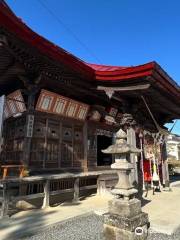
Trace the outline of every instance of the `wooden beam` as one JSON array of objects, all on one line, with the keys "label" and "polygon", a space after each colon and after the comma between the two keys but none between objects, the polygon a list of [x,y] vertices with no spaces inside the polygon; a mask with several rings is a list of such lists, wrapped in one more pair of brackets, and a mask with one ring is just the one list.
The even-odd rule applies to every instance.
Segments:
[{"label": "wooden beam", "polygon": [[51,196],[65,193],[72,193],[74,190],[74,188],[70,188],[70,189],[59,190],[53,191],[50,192],[50,195],[53,195]]},{"label": "wooden beam", "polygon": [[106,92],[107,91],[119,91],[117,92],[122,91],[132,91],[141,90],[145,90],[149,88],[150,86],[150,84],[142,84],[140,85],[129,86],[125,87],[127,86],[123,87],[110,87],[98,86],[97,88],[98,90],[102,90]]},{"label": "wooden beam", "polygon": [[37,193],[35,194],[24,195],[20,196],[14,197],[11,198],[12,202],[15,202],[23,200],[28,200],[40,198],[42,198],[46,195],[43,193]]},{"label": "wooden beam", "polygon": [[87,128],[88,130],[87,122],[88,121],[86,121],[83,126],[83,140],[84,152],[83,167],[84,172],[87,172],[88,170],[88,135]]},{"label": "wooden beam", "polygon": [[80,190],[85,190],[96,189],[97,187],[96,183],[95,185],[91,185],[80,187]]}]

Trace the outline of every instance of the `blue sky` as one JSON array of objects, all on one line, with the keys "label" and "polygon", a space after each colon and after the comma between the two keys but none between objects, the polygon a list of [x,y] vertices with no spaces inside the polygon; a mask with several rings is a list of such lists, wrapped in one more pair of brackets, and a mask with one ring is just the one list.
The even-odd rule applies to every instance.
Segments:
[{"label": "blue sky", "polygon": [[[16,15],[23,19],[24,22],[34,30],[51,41],[69,51],[75,55],[88,62],[99,63],[113,65],[128,66],[142,64],[151,61],[157,61],[180,86],[180,1],[178,0],[153,0],[149,1],[139,0],[90,0],[33,0],[29,1],[21,0],[7,0],[8,5],[12,8]],[[174,129],[176,133],[180,134],[180,120]]]}]

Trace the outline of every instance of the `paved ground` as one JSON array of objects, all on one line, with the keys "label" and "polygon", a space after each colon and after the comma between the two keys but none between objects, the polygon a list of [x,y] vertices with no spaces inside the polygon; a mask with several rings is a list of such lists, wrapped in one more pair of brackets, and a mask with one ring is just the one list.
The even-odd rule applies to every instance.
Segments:
[{"label": "paved ground", "polygon": [[[27,237],[19,240],[74,240],[104,240],[103,235],[103,220],[102,216],[100,216],[93,214],[86,214],[86,215],[79,217],[74,218],[65,222],[56,224],[48,228],[44,231],[31,237]],[[174,235],[170,236],[162,234],[156,233],[151,232],[148,238],[148,240],[179,240],[180,238],[180,234],[178,233]]]},{"label": "paved ground", "polygon": [[29,235],[34,234],[38,231],[43,227],[47,227],[53,224],[82,215],[83,214],[91,213],[95,210],[99,215],[107,211],[107,203],[111,196],[101,197],[96,196],[92,196],[84,199],[78,203],[73,203],[71,202],[62,204],[58,206],[45,209],[44,210],[40,209],[36,209],[27,211],[23,211],[11,216],[11,217],[4,220],[0,220],[0,240],[7,240],[11,239],[18,240],[21,236],[25,234]]},{"label": "paved ground", "polygon": [[[79,240],[92,239],[102,239],[102,216],[98,216],[93,213],[93,211],[101,215],[107,211],[107,203],[111,196],[102,197],[94,196],[85,199],[77,204],[71,203],[67,203],[44,210],[39,209],[19,212],[8,219],[0,221],[0,240],[19,239],[26,234],[26,236],[36,235],[27,239],[29,240],[44,239],[50,240],[51,239],[71,240],[75,239]],[[151,236],[148,240],[180,240],[180,234],[173,235],[173,233],[178,231],[180,226],[180,188],[176,187],[173,187],[172,192],[165,192],[157,193],[153,196],[150,191],[144,203],[143,210],[149,214],[152,231]],[[155,230],[162,234],[154,234]],[[36,233],[40,230],[40,234]],[[172,235],[170,236],[164,234],[166,234]]]},{"label": "paved ground", "polygon": [[148,198],[145,200],[150,201],[150,202],[143,206],[143,211],[147,212],[149,215],[150,222],[151,224],[151,228],[156,231],[158,231],[162,233],[170,235],[177,231],[179,229],[180,225],[180,188],[176,187],[172,187],[172,192],[165,192],[157,193],[153,196],[152,194],[149,194]]}]

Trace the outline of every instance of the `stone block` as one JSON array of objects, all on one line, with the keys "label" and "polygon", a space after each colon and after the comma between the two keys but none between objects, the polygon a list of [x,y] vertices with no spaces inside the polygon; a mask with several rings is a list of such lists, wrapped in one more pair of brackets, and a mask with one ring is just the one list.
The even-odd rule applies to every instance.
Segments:
[{"label": "stone block", "polygon": [[114,199],[109,201],[109,213],[113,215],[114,214],[124,217],[130,217],[135,216],[141,213],[141,203],[138,199],[134,199],[127,201],[119,199]]},{"label": "stone block", "polygon": [[137,235],[134,230],[133,232],[122,229],[119,229],[119,228],[104,224],[104,236],[106,240],[143,240],[147,239],[148,233],[147,225],[142,226],[143,231],[142,235]]},{"label": "stone block", "polygon": [[141,213],[133,217],[127,218],[128,217],[123,217],[116,214],[111,215],[113,214],[108,213],[104,215],[104,224],[114,227],[118,228],[132,232],[134,232],[137,227],[141,227],[145,225],[147,225],[148,227],[149,223],[148,214],[143,212],[141,212]]},{"label": "stone block", "polygon": [[16,203],[16,207],[17,209],[26,210],[35,209],[36,207],[30,203],[26,201],[22,200],[21,200]]}]

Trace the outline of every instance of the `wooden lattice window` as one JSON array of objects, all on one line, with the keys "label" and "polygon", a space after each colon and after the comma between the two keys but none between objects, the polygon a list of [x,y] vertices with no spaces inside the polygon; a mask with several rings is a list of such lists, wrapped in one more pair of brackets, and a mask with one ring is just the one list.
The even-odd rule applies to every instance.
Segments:
[{"label": "wooden lattice window", "polygon": [[61,166],[64,167],[72,167],[73,152],[73,148],[72,143],[67,143],[63,142],[62,144],[61,161]]}]

